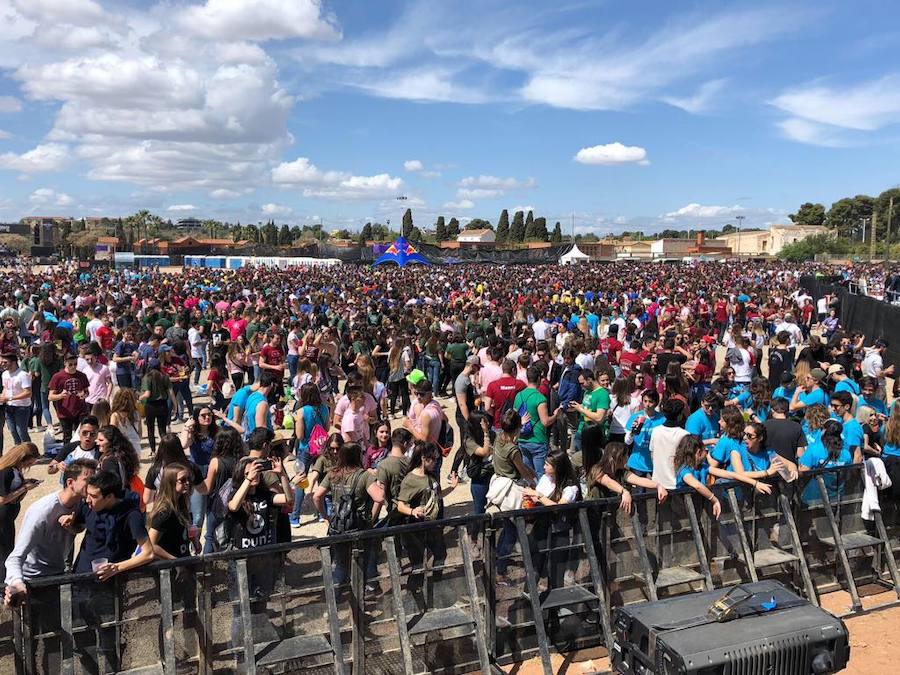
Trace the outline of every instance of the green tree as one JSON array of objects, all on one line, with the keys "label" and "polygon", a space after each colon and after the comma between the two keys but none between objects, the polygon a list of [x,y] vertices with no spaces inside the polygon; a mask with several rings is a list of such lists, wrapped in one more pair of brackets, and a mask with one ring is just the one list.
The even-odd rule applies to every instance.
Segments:
[{"label": "green tree", "polygon": [[417,226],[413,226],[407,238],[411,241],[418,242],[423,241],[423,235],[421,231]]},{"label": "green tree", "polygon": [[539,217],[534,220],[535,239],[539,241],[546,242],[549,240],[549,234],[545,217]]},{"label": "green tree", "polygon": [[413,221],[412,213],[409,207],[405,212],[402,219],[402,228],[401,232],[404,237],[409,238],[410,235],[414,226]]},{"label": "green tree", "polygon": [[287,224],[283,224],[279,230],[278,237],[278,244],[281,246],[289,246],[292,242],[292,238],[289,226]]},{"label": "green tree", "polygon": [[448,232],[444,216],[439,216],[437,219],[435,229],[435,236],[437,241],[440,242],[446,241],[448,238]]},{"label": "green tree", "polygon": [[0,234],[0,243],[9,250],[22,255],[27,255],[30,253],[31,241],[30,237],[18,234]]},{"label": "green tree", "polygon": [[373,228],[371,222],[366,222],[361,231],[361,240],[363,243],[367,241],[372,240],[373,236]]},{"label": "green tree", "polygon": [[246,235],[243,228],[238,224],[232,228],[231,233],[233,242],[237,242],[242,240]]},{"label": "green tree", "polygon": [[245,226],[244,231],[244,236],[249,242],[253,244],[257,244],[261,243],[261,234],[258,226],[252,223]]},{"label": "green tree", "polygon": [[290,233],[291,243],[301,238],[302,232],[301,228],[295,225],[290,228]]},{"label": "green tree", "polygon": [[852,238],[862,233],[864,219],[870,218],[874,209],[874,199],[866,195],[858,195],[851,198],[843,198],[832,204],[826,216],[825,226],[834,231],[840,238]]},{"label": "green tree", "polygon": [[496,241],[501,242],[506,241],[509,235],[510,226],[508,212],[505,208],[501,213],[498,221],[496,233]]},{"label": "green tree", "polygon": [[340,240],[347,240],[352,239],[351,233],[346,229],[340,229],[335,231],[331,233],[332,238]]},{"label": "green tree", "polygon": [[789,215],[790,220],[795,224],[819,226],[825,224],[826,213],[824,205],[817,203],[806,202],[801,205],[797,212]]},{"label": "green tree", "polygon": [[452,217],[448,223],[448,235],[451,239],[456,240],[460,233],[460,225],[458,220],[456,217]]},{"label": "green tree", "polygon": [[552,234],[550,236],[550,242],[558,244],[562,242],[562,235],[561,224],[558,220],[555,224]]},{"label": "green tree", "polygon": [[537,234],[535,228],[533,211],[529,210],[526,216],[525,223],[524,237],[526,241],[531,241],[535,239]]},{"label": "green tree", "polygon": [[269,221],[262,228],[262,243],[268,246],[277,246],[278,242],[278,229],[274,222],[275,221]]},{"label": "green tree", "polygon": [[524,241],[525,233],[524,211],[517,211],[514,215],[507,241],[515,243],[520,243]]},{"label": "green tree", "polygon": [[851,245],[846,239],[838,238],[825,234],[808,237],[785,246],[778,254],[779,258],[792,262],[801,262],[813,260],[817,254],[825,253],[835,255],[845,255],[851,251]]},{"label": "green tree", "polygon": [[[898,238],[900,226],[900,188],[891,188],[881,193],[875,200],[875,214],[877,217],[877,225],[876,238],[884,238],[889,231],[891,242]],[[893,199],[893,207],[891,210],[891,199]]]},{"label": "green tree", "polygon": [[466,224],[464,229],[468,230],[494,229],[489,221],[479,218],[474,218]]}]

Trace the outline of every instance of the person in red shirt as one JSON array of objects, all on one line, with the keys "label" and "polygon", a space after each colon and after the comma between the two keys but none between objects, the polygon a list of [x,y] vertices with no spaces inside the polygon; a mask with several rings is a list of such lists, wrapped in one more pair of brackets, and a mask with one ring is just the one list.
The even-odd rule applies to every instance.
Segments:
[{"label": "person in red shirt", "polygon": [[607,357],[610,364],[614,366],[619,364],[619,355],[623,348],[623,343],[618,340],[618,331],[619,327],[617,324],[609,325],[607,337],[600,341],[600,353]]},{"label": "person in red shirt", "polygon": [[267,370],[273,373],[276,377],[276,383],[270,392],[269,397],[270,402],[273,403],[279,399],[283,392],[283,378],[286,365],[285,353],[281,345],[281,334],[274,330],[269,333],[269,342],[263,346],[260,352],[259,365],[262,370]]},{"label": "person in red shirt", "polygon": [[492,415],[494,428],[499,430],[502,413],[509,400],[510,406],[517,393],[525,388],[526,384],[516,377],[517,371],[516,365],[511,359],[504,359],[501,364],[502,376],[490,383],[485,393],[484,402],[484,409]]},{"label": "person in red shirt", "polygon": [[223,323],[223,327],[228,330],[232,341],[237,341],[238,337],[244,333],[248,324],[248,321],[239,315],[237,311],[232,310],[230,314],[230,318]]},{"label": "person in red shirt", "polygon": [[728,304],[725,298],[720,297],[716,302],[714,306],[714,315],[715,325],[720,340],[721,340],[727,327],[728,317]]},{"label": "person in red shirt", "polygon": [[86,402],[89,389],[89,380],[85,374],[77,370],[77,355],[70,354],[65,357],[63,370],[56,373],[51,377],[48,387],[48,400],[54,403],[61,428],[64,444],[70,441],[74,429],[79,425],[82,418],[88,414],[90,408]]},{"label": "person in red shirt", "polygon": [[626,377],[632,373],[637,371],[639,367],[646,359],[648,355],[643,349],[640,349],[640,342],[635,337],[630,344],[631,348],[622,350],[619,357],[618,363],[620,367],[622,376]]},{"label": "person in red shirt", "polygon": [[114,342],[114,331],[111,326],[111,321],[109,315],[107,315],[102,319],[103,323],[97,330],[96,335],[97,339],[104,353],[107,354],[112,350]]}]

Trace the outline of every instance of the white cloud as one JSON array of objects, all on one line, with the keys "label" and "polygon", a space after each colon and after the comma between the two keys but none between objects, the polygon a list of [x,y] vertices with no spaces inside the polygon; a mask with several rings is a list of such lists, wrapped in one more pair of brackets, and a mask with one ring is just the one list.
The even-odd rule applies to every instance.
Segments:
[{"label": "white cloud", "polygon": [[56,191],[49,188],[38,188],[29,196],[29,201],[36,206],[67,206],[72,204],[73,200],[68,194]]},{"label": "white cloud", "polygon": [[574,160],[582,164],[595,165],[612,165],[634,163],[645,165],[649,164],[646,150],[638,146],[626,146],[618,142],[582,148],[575,155]]},{"label": "white cloud", "polygon": [[900,74],[896,73],[848,87],[838,87],[815,83],[785,90],[770,103],[791,116],[778,124],[787,137],[803,143],[832,146],[843,145],[867,132],[877,131],[900,123]]},{"label": "white cloud", "polygon": [[525,180],[521,180],[511,177],[507,178],[503,178],[491,175],[481,175],[479,176],[470,176],[462,179],[459,183],[459,187],[471,187],[503,190],[524,189],[532,188],[536,186],[536,182],[534,178],[529,178]]},{"label": "white cloud", "polygon": [[22,107],[21,101],[17,98],[13,96],[0,96],[0,113],[12,113],[21,111]]},{"label": "white cloud", "polygon": [[479,199],[494,198],[505,194],[505,191],[500,189],[472,188],[459,188],[457,191],[457,197],[461,199]]},{"label": "white cloud", "polygon": [[211,198],[223,200],[236,198],[244,194],[243,191],[223,188],[219,188],[211,191],[209,194]]},{"label": "white cloud", "polygon": [[534,207],[530,205],[525,206],[516,206],[508,210],[511,219],[516,212],[521,211],[527,215],[528,211],[534,211]]},{"label": "white cloud", "polygon": [[484,103],[492,99],[486,93],[455,81],[456,70],[440,67],[427,67],[408,71],[393,73],[377,78],[361,78],[357,81],[347,81],[350,85],[382,98],[410,100],[420,102],[443,102],[467,104]]},{"label": "white cloud", "polygon": [[423,177],[431,179],[432,178],[437,178],[442,176],[442,173],[440,171],[432,170],[426,170],[421,173]]},{"label": "white cloud", "polygon": [[274,168],[271,173],[273,182],[286,187],[297,187],[302,188],[304,196],[331,199],[361,199],[394,196],[404,185],[402,180],[385,173],[369,176],[358,176],[339,171],[323,171],[311,163],[308,158],[300,157],[292,162],[283,162]]},{"label": "white cloud", "polygon": [[468,210],[474,208],[475,204],[470,200],[464,199],[454,202],[450,201],[443,204],[444,209],[457,210]]},{"label": "white cloud", "polygon": [[0,129],[0,139],[6,139],[10,138],[10,134],[4,130]]},{"label": "white cloud", "polygon": [[690,113],[697,114],[708,111],[713,105],[713,101],[723,88],[727,80],[723,78],[721,79],[716,79],[703,83],[693,95],[688,97],[664,97],[662,100],[668,104]]},{"label": "white cloud", "polygon": [[262,206],[262,212],[267,215],[273,215],[284,216],[292,213],[293,209],[287,206],[275,204],[276,203],[267,203]]},{"label": "white cloud", "polygon": [[745,210],[739,205],[731,206],[702,205],[698,203],[691,203],[674,211],[663,214],[662,218],[666,220],[674,220],[680,218],[717,218],[726,217],[737,214]]},{"label": "white cloud", "polygon": [[166,210],[169,212],[187,212],[196,210],[195,206],[191,204],[175,204],[170,206]]},{"label": "white cloud", "polygon": [[255,41],[279,40],[297,38],[334,40],[340,37],[340,31],[333,16],[328,14],[323,15],[321,0],[208,0],[204,5],[185,8],[178,17],[178,23],[187,30],[203,37],[219,40],[243,39]]},{"label": "white cloud", "polygon": [[0,169],[18,171],[24,174],[58,171],[66,166],[69,161],[68,149],[65,145],[54,143],[40,144],[31,150],[19,155],[12,153],[6,153],[0,154]]},{"label": "white cloud", "polygon": [[419,160],[406,160],[403,165],[405,170],[409,172],[413,172],[422,171],[424,167],[423,163]]}]

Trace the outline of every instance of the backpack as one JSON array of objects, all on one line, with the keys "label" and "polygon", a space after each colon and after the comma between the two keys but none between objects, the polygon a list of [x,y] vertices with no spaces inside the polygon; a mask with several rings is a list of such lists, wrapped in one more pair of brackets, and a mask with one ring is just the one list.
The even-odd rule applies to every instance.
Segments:
[{"label": "backpack", "polygon": [[523,397],[523,399],[517,410],[517,412],[521,419],[521,423],[520,436],[531,437],[535,428],[528,409],[528,402],[529,398]]},{"label": "backpack", "polygon": [[356,473],[348,491],[345,480],[343,487],[343,491],[338,501],[328,527],[327,536],[337,535],[369,528],[370,524],[370,512],[367,499],[356,500],[356,490],[359,480],[367,471],[361,470]]},{"label": "backpack", "polygon": [[436,401],[432,400],[428,405],[434,404],[441,415],[441,425],[437,440],[437,443],[441,449],[443,457],[447,457],[453,449],[454,439],[454,432],[448,421],[446,416],[440,406]]},{"label": "backpack", "polygon": [[321,416],[321,408],[316,410],[316,415],[318,419],[317,423],[315,424],[309,437],[308,448],[310,457],[315,458],[320,456],[328,437],[327,431],[322,423]]},{"label": "backpack", "polygon": [[217,551],[229,550],[232,546],[232,535],[234,527],[234,521],[227,505],[234,493],[233,482],[229,477],[212,497],[209,507],[210,512],[215,515],[218,521],[214,531],[214,541]]}]

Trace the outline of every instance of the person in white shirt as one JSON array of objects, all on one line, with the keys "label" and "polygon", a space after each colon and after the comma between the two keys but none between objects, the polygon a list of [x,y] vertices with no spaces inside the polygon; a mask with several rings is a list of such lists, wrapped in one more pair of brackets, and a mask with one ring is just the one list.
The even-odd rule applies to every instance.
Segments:
[{"label": "person in white shirt", "polygon": [[594,356],[591,354],[592,340],[584,339],[582,343],[579,354],[576,357],[575,362],[583,369],[592,371],[594,370],[595,362]]},{"label": "person in white shirt", "polygon": [[878,383],[876,397],[882,401],[886,401],[886,377],[894,375],[894,364],[884,368],[883,355],[889,345],[885,339],[878,339],[871,348],[867,349],[863,360],[861,366],[862,375],[866,377],[872,377],[876,379]]},{"label": "person in white shirt", "polygon": [[93,317],[86,325],[85,330],[88,342],[98,342],[97,333],[98,329],[103,326],[102,315],[103,313],[101,308],[96,308],[93,312]]},{"label": "person in white shirt", "polygon": [[[13,353],[2,355],[2,393],[0,393],[0,405],[6,405],[6,417],[13,439],[16,444],[31,442],[28,430],[28,424],[30,413],[32,383],[30,374],[19,368],[18,356]],[[3,448],[2,439],[0,439],[0,453]]]},{"label": "person in white shirt", "polygon": [[540,318],[532,324],[532,330],[536,341],[540,341],[546,339],[551,327],[551,325],[542,318]]},{"label": "person in white shirt", "polygon": [[667,489],[676,489],[676,476],[674,462],[674,455],[682,438],[690,433],[680,426],[684,410],[684,405],[682,401],[674,398],[665,401],[661,407],[661,411],[666,419],[663,424],[653,428],[650,438],[650,450],[653,468],[652,473],[652,479]]},{"label": "person in white shirt", "polygon": [[799,345],[803,342],[803,337],[802,332],[798,325],[795,323],[794,316],[790,313],[786,313],[783,321],[776,326],[775,331],[775,335],[782,331],[787,331],[791,339],[789,347],[795,347]]},{"label": "person in white shirt", "polygon": [[195,320],[188,330],[188,341],[190,348],[190,354],[194,371],[194,385],[198,387],[201,371],[206,368],[206,346],[207,342],[200,326]]}]

